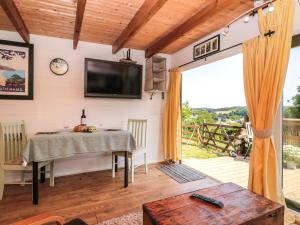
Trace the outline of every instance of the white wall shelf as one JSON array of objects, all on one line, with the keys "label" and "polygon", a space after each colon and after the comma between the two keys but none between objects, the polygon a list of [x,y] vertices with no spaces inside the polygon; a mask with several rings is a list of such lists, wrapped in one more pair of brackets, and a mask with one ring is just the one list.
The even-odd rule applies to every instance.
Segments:
[{"label": "white wall shelf", "polygon": [[154,56],[146,60],[146,72],[145,87],[145,91],[149,93],[150,93],[152,100],[152,96],[156,93],[162,93],[162,98],[164,98],[164,93],[166,90],[166,75],[167,71],[166,66],[166,58],[156,55],[154,55]]}]

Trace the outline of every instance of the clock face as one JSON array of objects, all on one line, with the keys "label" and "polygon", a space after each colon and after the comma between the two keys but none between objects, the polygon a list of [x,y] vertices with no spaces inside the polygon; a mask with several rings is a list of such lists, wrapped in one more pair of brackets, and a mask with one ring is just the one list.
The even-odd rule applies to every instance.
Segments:
[{"label": "clock face", "polygon": [[53,59],[50,63],[50,69],[54,74],[59,75],[63,75],[67,73],[69,68],[68,65],[68,64],[64,59],[58,58]]}]

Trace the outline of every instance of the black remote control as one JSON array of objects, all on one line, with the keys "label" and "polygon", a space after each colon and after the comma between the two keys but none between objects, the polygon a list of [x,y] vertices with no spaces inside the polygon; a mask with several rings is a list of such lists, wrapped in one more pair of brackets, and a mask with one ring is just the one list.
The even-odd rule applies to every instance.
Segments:
[{"label": "black remote control", "polygon": [[194,198],[195,198],[209,203],[214,205],[220,208],[223,208],[224,206],[224,204],[220,201],[216,200],[212,198],[207,197],[199,194],[195,194],[195,193],[193,194],[189,197]]}]

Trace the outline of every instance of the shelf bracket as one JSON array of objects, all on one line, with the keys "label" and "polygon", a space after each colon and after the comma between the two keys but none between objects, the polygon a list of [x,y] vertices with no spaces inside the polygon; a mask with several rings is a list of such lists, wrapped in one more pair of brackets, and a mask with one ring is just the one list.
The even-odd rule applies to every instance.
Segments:
[{"label": "shelf bracket", "polygon": [[150,96],[150,100],[154,99],[153,98],[154,93],[151,93]]},{"label": "shelf bracket", "polygon": [[[155,92],[151,92],[150,95],[150,100],[154,99],[153,98],[153,95],[157,94]],[[166,98],[165,97],[165,93],[163,92],[161,92],[162,99]]]}]

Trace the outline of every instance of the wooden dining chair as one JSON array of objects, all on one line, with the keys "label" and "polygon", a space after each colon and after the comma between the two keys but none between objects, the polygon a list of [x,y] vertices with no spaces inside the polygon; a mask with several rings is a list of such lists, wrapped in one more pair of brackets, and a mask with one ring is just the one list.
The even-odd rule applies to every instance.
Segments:
[{"label": "wooden dining chair", "polygon": [[[9,183],[12,184],[19,184],[23,185],[28,184],[25,180],[25,172],[32,172],[32,165],[23,166],[22,152],[27,142],[27,138],[25,125],[24,120],[20,122],[6,123],[0,123],[0,200],[2,200],[4,188],[4,176],[6,171],[17,171],[22,172],[22,182]],[[50,166],[50,186],[54,186],[54,161],[49,161],[45,162],[39,163],[39,169],[48,165]]]},{"label": "wooden dining chair", "polygon": [[[147,149],[146,151],[147,143],[147,120],[129,119],[128,121],[127,130],[132,134],[134,139],[135,139],[137,149],[131,152],[130,152],[128,156],[130,161],[131,177],[131,181],[134,182],[134,170],[137,165],[135,165],[136,163],[136,158],[142,155],[143,155],[144,159],[145,173],[149,172],[148,171],[147,158]],[[115,156],[123,156],[124,158],[124,152],[114,152],[112,155],[112,177],[115,178],[115,166],[118,164],[115,160]]]}]

